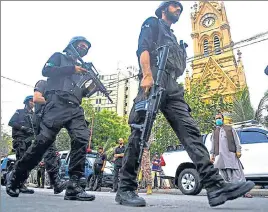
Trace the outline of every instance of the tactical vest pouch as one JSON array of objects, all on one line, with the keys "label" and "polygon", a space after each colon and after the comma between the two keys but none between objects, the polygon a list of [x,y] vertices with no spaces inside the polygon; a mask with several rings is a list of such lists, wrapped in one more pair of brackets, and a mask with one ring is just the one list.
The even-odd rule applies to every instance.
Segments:
[{"label": "tactical vest pouch", "polygon": [[136,112],[147,111],[148,105],[148,100],[142,100],[144,101],[140,101],[135,104],[135,110]]},{"label": "tactical vest pouch", "polygon": [[170,50],[169,55],[167,61],[167,69],[168,69],[172,70],[176,72],[176,77],[182,76],[186,67],[186,56],[187,56],[185,51],[179,46],[181,45],[174,45],[174,43],[172,47],[171,48],[171,52]]},{"label": "tactical vest pouch", "polygon": [[185,48],[183,41],[180,41],[180,45],[178,42],[174,34],[169,32],[165,26],[162,20],[160,20],[159,23],[159,31],[158,40],[157,42],[158,46],[164,45],[168,45],[170,47],[166,65],[166,69],[168,69],[176,72],[176,78],[182,75],[183,75],[184,71],[186,67],[186,58],[187,56]]},{"label": "tactical vest pouch", "polygon": [[134,108],[136,113],[141,117],[145,117],[147,109],[148,109],[148,100],[142,100],[140,101],[135,103],[135,104]]}]

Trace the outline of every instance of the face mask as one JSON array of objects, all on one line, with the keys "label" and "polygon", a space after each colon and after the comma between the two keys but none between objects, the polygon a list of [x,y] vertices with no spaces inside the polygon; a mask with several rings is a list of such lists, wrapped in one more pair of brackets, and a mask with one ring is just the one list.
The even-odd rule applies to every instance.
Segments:
[{"label": "face mask", "polygon": [[216,121],[216,125],[219,126],[223,125],[223,123],[222,119],[217,119]]},{"label": "face mask", "polygon": [[80,56],[80,57],[84,57],[87,53],[88,52],[87,49],[82,48],[78,46],[76,49]]}]

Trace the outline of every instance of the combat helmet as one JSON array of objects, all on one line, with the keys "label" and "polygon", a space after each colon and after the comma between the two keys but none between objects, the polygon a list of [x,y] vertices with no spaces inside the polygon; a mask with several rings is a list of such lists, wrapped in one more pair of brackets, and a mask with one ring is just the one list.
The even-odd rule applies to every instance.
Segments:
[{"label": "combat helmet", "polygon": [[155,13],[155,15],[159,18],[163,17],[162,16],[162,10],[166,8],[171,4],[176,4],[181,8],[181,12],[183,11],[183,7],[181,3],[179,2],[181,1],[163,1],[156,10]]}]

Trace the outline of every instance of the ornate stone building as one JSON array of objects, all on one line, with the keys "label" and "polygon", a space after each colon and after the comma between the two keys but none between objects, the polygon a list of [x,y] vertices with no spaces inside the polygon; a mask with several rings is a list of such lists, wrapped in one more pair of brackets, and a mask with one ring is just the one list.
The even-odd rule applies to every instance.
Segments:
[{"label": "ornate stone building", "polygon": [[230,28],[226,13],[225,7],[223,2],[211,1],[200,1],[198,5],[196,2],[192,8],[194,10],[191,12],[192,32],[191,36],[193,40],[194,52],[194,58],[191,65],[192,67],[192,75],[190,76],[188,71],[186,72],[185,87],[187,90],[191,90],[191,85],[206,80],[209,91],[203,97],[204,99],[208,99],[213,95],[217,93],[223,95],[225,99],[230,101],[232,95],[242,88],[246,86],[246,81],[243,64],[241,58],[241,52],[237,50],[238,59],[236,60],[233,49],[232,50],[233,42],[231,36]]}]

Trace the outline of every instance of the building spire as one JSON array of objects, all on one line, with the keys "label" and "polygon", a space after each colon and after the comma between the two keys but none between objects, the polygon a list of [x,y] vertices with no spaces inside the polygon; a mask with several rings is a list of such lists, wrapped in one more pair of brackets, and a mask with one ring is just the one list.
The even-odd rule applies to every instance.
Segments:
[{"label": "building spire", "polygon": [[238,63],[243,62],[241,60],[242,56],[241,58],[242,53],[238,48],[237,52],[238,60],[237,61]]}]

